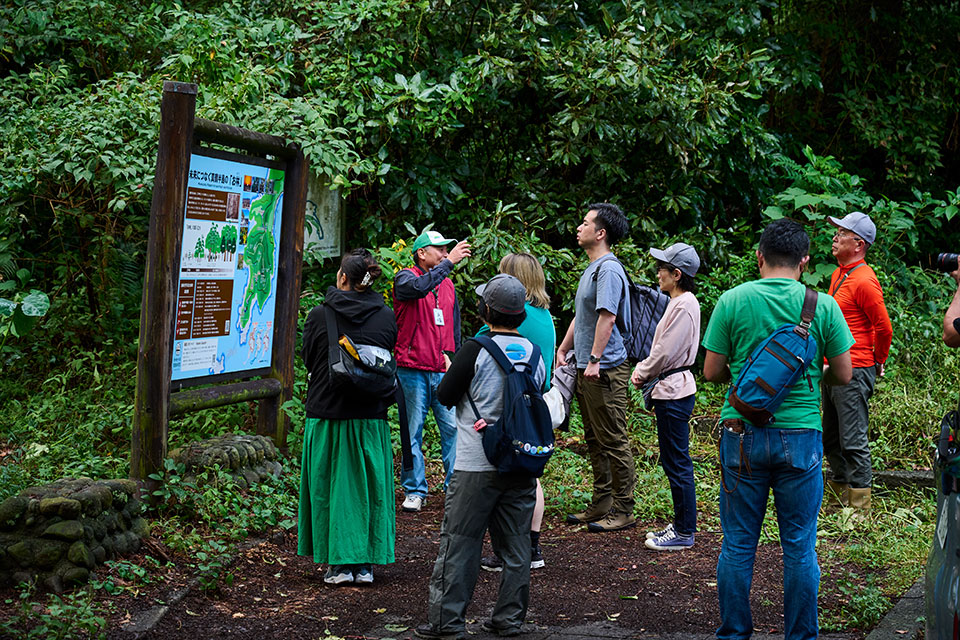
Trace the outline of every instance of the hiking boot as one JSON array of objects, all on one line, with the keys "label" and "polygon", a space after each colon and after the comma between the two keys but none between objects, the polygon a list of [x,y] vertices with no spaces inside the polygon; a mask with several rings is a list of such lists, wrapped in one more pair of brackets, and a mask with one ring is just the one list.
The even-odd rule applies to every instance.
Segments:
[{"label": "hiking boot", "polygon": [[600,501],[599,503],[595,502],[590,504],[585,511],[577,513],[568,514],[565,521],[569,524],[586,524],[600,520],[606,516],[610,509],[612,502],[611,497]]},{"label": "hiking boot", "polygon": [[514,627],[503,629],[496,627],[489,621],[482,621],[481,626],[482,630],[488,633],[494,634],[500,637],[514,637],[519,635],[523,632],[520,627]]},{"label": "hiking boot", "polygon": [[425,623],[420,625],[414,630],[414,634],[418,637],[430,640],[463,640],[465,634],[461,631],[452,631],[444,632],[437,630],[429,623]]},{"label": "hiking boot", "polygon": [[860,511],[867,513],[871,510],[871,487],[859,488],[850,487],[848,493],[848,506]]},{"label": "hiking boot", "polygon": [[636,526],[636,518],[629,514],[621,512],[612,509],[606,516],[599,520],[588,524],[588,531],[593,532],[604,532],[615,531],[630,528]]},{"label": "hiking boot", "polygon": [[541,568],[545,566],[545,562],[542,555],[541,550],[539,546],[532,548],[530,567],[532,569],[536,569]]},{"label": "hiking boot", "polygon": [[349,583],[353,583],[355,578],[351,567],[347,565],[332,565],[328,567],[323,579],[325,583],[337,585]]},{"label": "hiking boot", "polygon": [[358,565],[354,575],[354,580],[356,584],[372,584],[374,580],[372,569],[370,565]]},{"label": "hiking boot", "polygon": [[420,512],[426,502],[426,498],[419,495],[412,494],[406,496],[401,507],[403,512]]},{"label": "hiking boot", "polygon": [[491,572],[501,572],[503,567],[503,562],[499,557],[494,555],[495,556],[487,556],[482,558],[480,565],[481,569]]},{"label": "hiking boot", "polygon": [[674,527],[673,523],[669,523],[665,528],[658,531],[650,531],[646,532],[645,539],[650,539],[662,537],[666,535],[669,531],[673,531]]},{"label": "hiking boot", "polygon": [[682,550],[694,546],[694,534],[682,535],[677,533],[675,529],[671,528],[664,535],[645,540],[644,543],[647,548],[658,551],[671,551]]}]

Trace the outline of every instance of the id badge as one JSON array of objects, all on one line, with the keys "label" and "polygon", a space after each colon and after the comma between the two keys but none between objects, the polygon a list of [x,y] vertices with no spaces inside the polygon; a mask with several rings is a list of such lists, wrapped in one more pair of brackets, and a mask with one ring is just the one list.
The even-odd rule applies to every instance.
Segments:
[{"label": "id badge", "polygon": [[444,326],[445,322],[444,321],[444,315],[442,309],[438,308],[434,308],[434,318],[436,326]]}]

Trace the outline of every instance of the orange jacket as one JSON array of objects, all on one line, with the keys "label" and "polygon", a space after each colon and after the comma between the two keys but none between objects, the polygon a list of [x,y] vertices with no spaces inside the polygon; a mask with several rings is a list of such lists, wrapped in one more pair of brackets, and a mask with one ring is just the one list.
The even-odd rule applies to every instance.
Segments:
[{"label": "orange jacket", "polygon": [[856,367],[868,367],[878,363],[886,363],[892,339],[892,326],[884,303],[882,290],[874,271],[862,260],[856,262],[838,267],[833,273],[828,291],[837,301],[856,343],[850,350],[852,365]]}]

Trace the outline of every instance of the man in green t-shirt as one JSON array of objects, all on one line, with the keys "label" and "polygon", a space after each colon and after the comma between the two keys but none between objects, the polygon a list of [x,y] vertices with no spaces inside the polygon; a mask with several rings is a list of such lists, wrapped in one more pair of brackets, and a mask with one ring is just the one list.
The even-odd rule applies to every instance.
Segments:
[{"label": "man in green t-shirt", "polygon": [[[784,638],[817,638],[817,597],[820,575],[815,548],[817,519],[823,495],[820,380],[829,385],[846,384],[853,375],[849,349],[855,343],[835,299],[820,293],[810,331],[818,346],[817,354],[806,373],[774,413],[774,422],[765,426],[751,425],[726,401],[722,407],[720,519],[724,535],[716,573],[721,616],[717,639],[750,637],[753,627],[749,598],[756,551],[769,493],[773,490],[783,552],[784,578]],[[762,233],[756,254],[761,278],[735,287],[721,295],[707,327],[703,341],[706,352],[703,375],[711,382],[725,382],[736,378],[755,346],[785,323],[799,324],[805,288],[798,280],[809,259],[809,238],[801,225],[785,218],[770,223]],[[825,357],[829,366],[820,369]]]}]

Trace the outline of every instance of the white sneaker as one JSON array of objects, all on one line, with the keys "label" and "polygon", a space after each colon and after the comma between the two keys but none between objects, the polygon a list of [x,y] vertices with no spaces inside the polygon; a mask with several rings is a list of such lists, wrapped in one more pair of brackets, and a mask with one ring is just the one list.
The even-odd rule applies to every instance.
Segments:
[{"label": "white sneaker", "polygon": [[419,495],[411,494],[406,497],[402,504],[402,510],[406,512],[420,512],[426,501],[425,497]]}]

